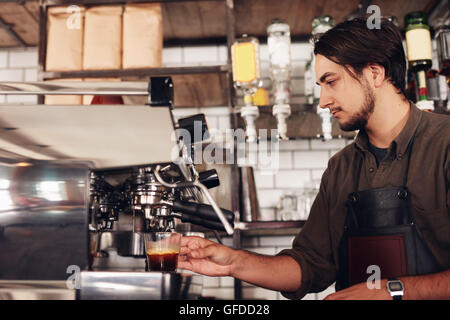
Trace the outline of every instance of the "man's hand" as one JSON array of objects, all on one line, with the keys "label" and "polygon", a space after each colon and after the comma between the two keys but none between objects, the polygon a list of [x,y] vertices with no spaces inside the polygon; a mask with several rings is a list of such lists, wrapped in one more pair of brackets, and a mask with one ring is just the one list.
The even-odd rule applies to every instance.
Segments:
[{"label": "man's hand", "polygon": [[223,245],[218,244],[212,241],[199,237],[188,237],[186,236],[181,238],[181,245],[178,263],[179,268],[190,270],[194,272],[209,276],[230,276],[234,250]]},{"label": "man's hand", "polygon": [[186,236],[181,238],[181,245],[178,263],[178,268],[190,270],[194,272],[208,276],[231,276],[264,288],[280,291],[293,291],[297,290],[301,283],[301,270],[299,265],[291,256],[270,256],[262,255],[242,250],[236,250],[200,237],[190,237]]},{"label": "man's hand", "polygon": [[324,300],[393,300],[389,293],[386,287],[386,280],[380,280],[380,289],[375,288],[373,289],[368,289],[366,282],[357,284],[345,289],[329,295]]},{"label": "man's hand", "polygon": [[[403,283],[404,287],[404,293],[403,300],[450,300],[450,270],[446,270],[441,272],[427,275],[403,277],[399,278]],[[366,283],[361,283],[337,292],[326,297],[327,300],[393,300],[386,287],[387,279],[382,279],[380,282],[380,289],[369,289]]]}]

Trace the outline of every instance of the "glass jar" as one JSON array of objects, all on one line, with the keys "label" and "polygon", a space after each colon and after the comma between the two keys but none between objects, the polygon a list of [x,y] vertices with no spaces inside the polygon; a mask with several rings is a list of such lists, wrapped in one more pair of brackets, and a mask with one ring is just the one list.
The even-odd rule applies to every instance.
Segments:
[{"label": "glass jar", "polygon": [[297,195],[294,193],[287,193],[282,195],[281,196],[279,202],[277,206],[277,220],[284,221],[288,221],[299,220],[297,209]]}]

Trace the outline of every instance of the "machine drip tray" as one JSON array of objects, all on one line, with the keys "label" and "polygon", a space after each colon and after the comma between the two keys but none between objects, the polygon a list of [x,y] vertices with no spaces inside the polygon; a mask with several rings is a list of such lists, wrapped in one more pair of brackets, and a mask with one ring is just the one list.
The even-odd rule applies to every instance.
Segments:
[{"label": "machine drip tray", "polygon": [[142,272],[111,272],[83,271],[81,274],[81,288],[79,292],[79,298],[82,300],[111,300],[118,299],[122,300],[126,299],[139,300],[171,300],[198,299],[201,294],[203,283],[202,275],[187,273]]}]

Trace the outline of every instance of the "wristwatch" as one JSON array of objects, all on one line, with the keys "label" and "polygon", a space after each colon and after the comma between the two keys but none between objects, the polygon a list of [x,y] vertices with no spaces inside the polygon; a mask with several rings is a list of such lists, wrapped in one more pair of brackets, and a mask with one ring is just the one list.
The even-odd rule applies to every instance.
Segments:
[{"label": "wristwatch", "polygon": [[402,281],[399,280],[394,278],[389,278],[386,284],[387,289],[392,297],[393,297],[393,300],[402,300],[402,298],[404,294],[404,286],[402,282]]}]

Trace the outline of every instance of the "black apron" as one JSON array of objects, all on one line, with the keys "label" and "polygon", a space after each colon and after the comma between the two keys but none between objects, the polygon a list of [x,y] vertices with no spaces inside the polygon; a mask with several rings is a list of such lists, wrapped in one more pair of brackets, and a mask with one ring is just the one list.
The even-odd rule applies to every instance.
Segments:
[{"label": "black apron", "polygon": [[442,271],[435,258],[429,249],[417,227],[411,212],[411,196],[406,186],[412,147],[414,135],[408,146],[408,155],[406,169],[402,186],[396,187],[380,188],[358,191],[358,186],[362,165],[362,157],[359,165],[354,191],[349,196],[346,204],[347,210],[344,231],[339,250],[339,268],[336,289],[340,290],[361,282],[365,282],[373,273],[373,269],[367,267],[374,265],[378,266],[381,273],[381,279],[427,274]]}]

